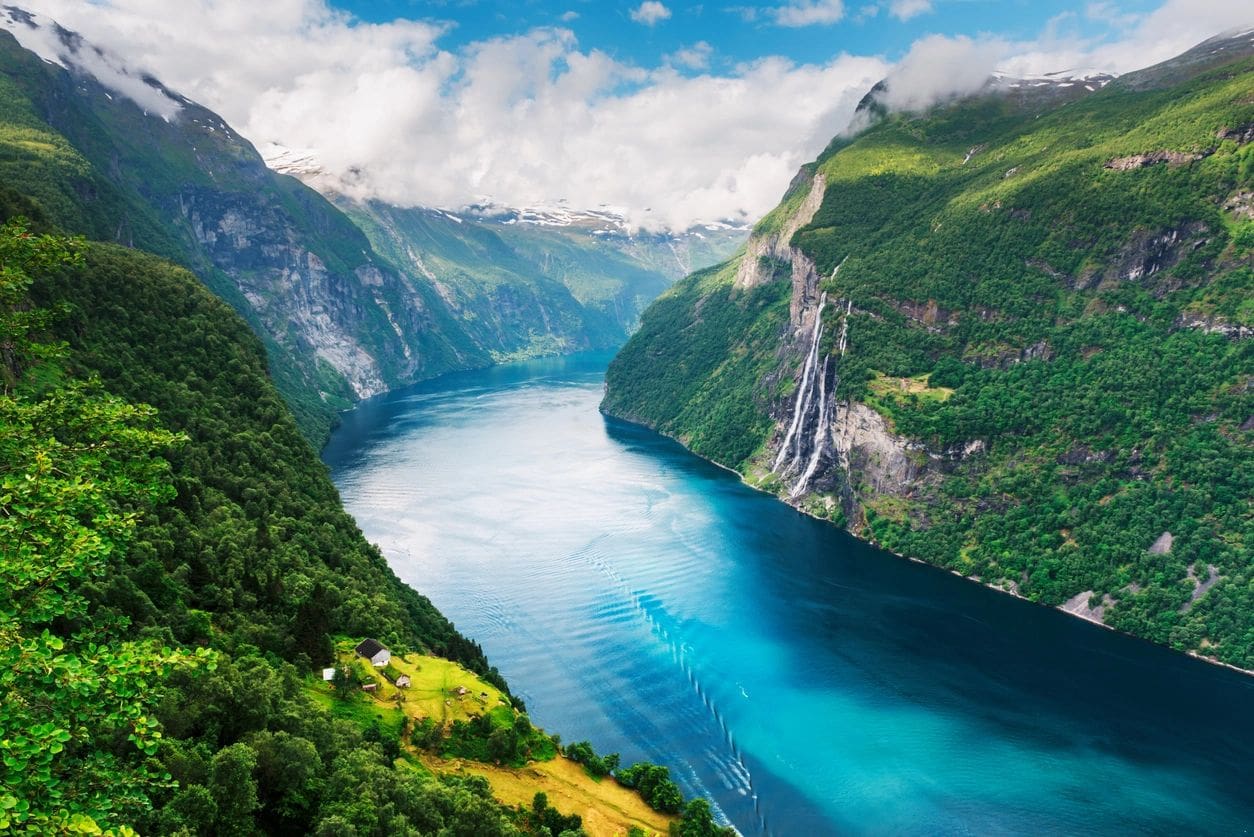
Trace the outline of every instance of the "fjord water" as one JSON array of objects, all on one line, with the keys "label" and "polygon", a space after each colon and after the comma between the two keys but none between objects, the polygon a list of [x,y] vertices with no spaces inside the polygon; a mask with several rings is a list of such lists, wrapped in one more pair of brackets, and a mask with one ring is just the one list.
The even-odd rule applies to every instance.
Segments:
[{"label": "fjord water", "polygon": [[1245,833],[1254,827],[1254,680],[999,594],[940,571],[888,555],[741,485],[737,478],[650,431],[599,415],[606,356],[535,361],[453,376],[367,402],[347,415],[324,454],[348,508],[402,578],[429,596],[461,631],[480,642],[539,724],[599,749],[669,765],[686,792],[704,794],[744,834],[1135,833]]}]

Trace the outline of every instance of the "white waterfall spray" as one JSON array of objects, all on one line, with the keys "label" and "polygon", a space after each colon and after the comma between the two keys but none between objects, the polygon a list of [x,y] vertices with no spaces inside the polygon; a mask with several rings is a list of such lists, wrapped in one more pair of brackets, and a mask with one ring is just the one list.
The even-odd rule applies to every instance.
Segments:
[{"label": "white waterfall spray", "polygon": [[852,299],[848,299],[846,314],[842,325],[841,334],[839,340],[838,347],[839,355],[843,358],[846,352],[849,321],[852,309]]},{"label": "white waterfall spray", "polygon": [[[813,334],[796,399],[792,422],[786,434],[772,469],[772,471],[778,471],[785,457],[794,446],[794,441],[799,442],[797,431],[810,399],[810,392],[813,375],[817,364],[817,357],[822,334],[822,314],[826,299],[826,291],[821,296],[815,319]],[[793,465],[791,459],[785,471]],[[793,453],[794,461],[797,455]]]},{"label": "white waterfall spray", "polygon": [[829,394],[826,387],[828,367],[830,362],[830,356],[824,360],[823,373],[819,380],[820,384],[819,406],[815,424],[811,455],[804,471],[793,488],[790,497],[795,498],[801,495],[806,489],[817,468],[823,453],[826,448],[826,441],[830,434],[830,420],[828,415],[829,405]]},{"label": "white waterfall spray", "polygon": [[[785,435],[771,471],[785,476],[801,467],[801,475],[791,490],[791,497],[795,498],[805,492],[830,444],[837,376],[833,376],[830,392],[828,385],[829,373],[833,365],[832,358],[826,355],[819,364],[819,355],[823,332],[822,315],[826,304],[827,294],[822,292],[817,310],[809,349],[800,379],[791,423]],[[839,356],[843,357],[847,346],[848,323],[852,305],[851,299],[847,304],[838,345]],[[806,445],[807,418],[814,412],[814,429],[810,444]],[[835,279],[844,263],[844,259],[832,272],[830,279]],[[817,409],[811,409],[817,398]]]},{"label": "white waterfall spray", "polygon": [[[823,372],[820,381],[820,396],[810,457],[805,470],[792,489],[790,497],[795,499],[806,491],[831,440],[831,429],[835,419],[835,391],[838,385],[838,374],[833,378],[831,391],[826,390],[829,357],[824,360]],[[843,319],[838,345],[838,357],[843,358],[846,352],[849,322],[852,309],[852,299],[847,301],[846,313]]]}]

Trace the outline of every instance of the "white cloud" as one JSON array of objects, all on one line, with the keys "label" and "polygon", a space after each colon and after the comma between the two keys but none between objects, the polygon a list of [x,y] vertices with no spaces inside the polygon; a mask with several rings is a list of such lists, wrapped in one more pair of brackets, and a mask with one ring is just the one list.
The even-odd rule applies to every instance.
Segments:
[{"label": "white cloud", "polygon": [[567,10],[558,17],[563,22],[570,23],[580,18],[579,13],[573,10]]},{"label": "white cloud", "polygon": [[788,27],[802,27],[814,25],[829,25],[837,22],[844,17],[845,11],[842,0],[792,0],[788,3],[768,10],[778,25]]},{"label": "white cloud", "polygon": [[929,35],[915,42],[908,53],[888,75],[883,100],[891,110],[918,110],[948,98],[973,92],[979,89],[996,69],[1001,58],[1006,54],[1007,46],[1005,42],[986,39],[974,39],[964,36],[952,37]]},{"label": "white cloud", "polygon": [[[481,42],[454,53],[440,48],[441,26],[427,23],[365,24],[329,10],[320,0],[274,0],[265,4],[235,0],[186,0],[173,9],[167,0],[30,0],[41,9],[214,110],[254,143],[313,150],[330,183],[352,195],[411,205],[459,207],[488,196],[503,204],[525,205],[565,199],[575,207],[618,206],[640,225],[680,227],[728,216],[754,220],[775,205],[798,166],[814,157],[849,120],[862,94],[889,70],[882,59],[840,55],[821,65],[800,65],[775,57],[738,67],[729,75],[690,77],[668,66],[647,70],[581,47],[570,30],[549,28]],[[700,61],[706,47],[695,45],[687,67]]]},{"label": "white cloud", "polygon": [[922,14],[933,12],[933,7],[931,0],[891,0],[888,9],[890,14],[903,22]]},{"label": "white cloud", "polygon": [[690,46],[682,48],[667,56],[667,60],[674,65],[693,70],[705,70],[709,68],[710,60],[714,52],[713,48],[708,42],[700,41]]},{"label": "white cloud", "polygon": [[[1242,24],[1249,15],[1222,0],[1172,0],[1128,22],[1104,41],[1083,41],[1065,20],[1030,43],[933,36],[919,40],[895,69],[881,58],[839,55],[820,65],[799,65],[782,58],[765,58],[717,75],[708,71],[709,55],[700,43],[679,51],[658,69],[641,68],[580,44],[567,28],[547,28],[473,44],[456,52],[441,48],[444,26],[427,22],[364,23],[330,9],[323,0],[179,0],[26,0],[27,4],[126,58],[128,65],[151,72],[173,89],[215,110],[252,142],[313,150],[330,183],[353,195],[408,205],[459,207],[487,196],[503,204],[526,205],[566,199],[572,207],[618,206],[641,225],[681,227],[723,217],[757,218],[775,204],[795,171],[846,126],[861,95],[890,72],[890,106],[913,109],[978,87],[993,67],[1024,75],[1087,66],[1123,72],[1163,60],[1222,30]],[[120,89],[138,76],[100,68]],[[151,88],[133,87],[126,95],[143,98]]]},{"label": "white cloud", "polygon": [[653,26],[662,21],[670,18],[672,13],[664,4],[655,0],[647,0],[638,7],[630,11],[630,16],[633,21],[649,26]]},{"label": "white cloud", "polygon": [[1028,75],[1068,69],[1076,70],[1093,68],[1118,73],[1124,73],[1164,61],[1217,34],[1236,28],[1254,28],[1254,14],[1246,4],[1229,0],[1167,0],[1153,11],[1137,15],[1122,12],[1117,6],[1108,3],[1088,8],[1093,15],[1105,15],[1107,22],[1117,27],[1114,38],[1103,40],[1081,38],[1076,33],[1057,28],[1047,32],[1035,42],[1014,44],[1012,54],[1002,62],[1002,69],[1015,74]]}]

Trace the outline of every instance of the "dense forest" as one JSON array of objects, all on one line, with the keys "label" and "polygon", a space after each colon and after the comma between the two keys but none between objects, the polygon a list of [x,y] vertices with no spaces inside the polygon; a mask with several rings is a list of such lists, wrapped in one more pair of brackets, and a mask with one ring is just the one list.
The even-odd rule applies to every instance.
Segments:
[{"label": "dense forest", "polygon": [[[434,654],[457,662],[509,697],[508,688],[474,643],[464,637],[424,598],[400,582],[342,509],[327,474],[266,374],[264,349],[245,322],[182,268],[141,252],[58,235],[27,198],[5,192],[0,233],[0,374],[0,569],[5,579],[0,609],[0,750],[0,830],[29,833],[64,831],[173,834],[533,834],[580,833],[578,823],[539,799],[529,808],[500,805],[481,777],[441,775],[421,767],[409,728],[384,730],[346,694],[329,705],[309,690],[315,668],[335,661],[334,636],[376,636],[398,653]],[[718,832],[707,807],[694,803],[674,827],[695,835]],[[556,756],[556,747],[532,755],[507,735],[507,749],[480,752],[485,761]],[[457,730],[435,730],[439,750],[457,746]]]},{"label": "dense forest", "polygon": [[[1090,91],[1079,85],[995,89],[921,113],[882,114],[862,134],[839,138],[799,177],[783,204],[754,231],[759,240],[785,227],[817,174],[826,187],[818,209],[787,242],[814,282],[807,288],[787,260],[763,256],[755,286],[735,282],[745,256],[682,281],[646,312],[641,329],[611,366],[604,410],[661,429],[769,490],[789,496],[794,488],[773,467],[795,405],[812,327],[796,317],[813,315],[826,292],[820,358],[832,357],[837,401],[831,438],[857,438],[853,421],[878,429],[878,442],[834,443],[811,490],[792,501],[892,549],[1054,606],[1065,603],[1121,630],[1246,668],[1254,668],[1254,439],[1254,131],[1254,62],[1245,41],[1203,45],[1191,54]],[[847,352],[835,347],[847,325]]]}]

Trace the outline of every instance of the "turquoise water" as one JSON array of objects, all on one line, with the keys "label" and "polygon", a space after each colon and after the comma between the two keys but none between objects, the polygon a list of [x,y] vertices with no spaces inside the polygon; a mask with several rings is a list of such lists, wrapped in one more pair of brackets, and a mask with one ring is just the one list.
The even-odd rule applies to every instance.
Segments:
[{"label": "turquoise water", "polygon": [[349,510],[398,571],[484,648],[541,725],[625,757],[668,764],[687,792],[705,794],[743,834],[1246,833],[1254,826],[1254,680],[978,587],[949,574],[893,557],[798,514],[654,433],[598,414],[606,357],[542,360],[450,377],[368,402],[347,416],[324,453]]}]

